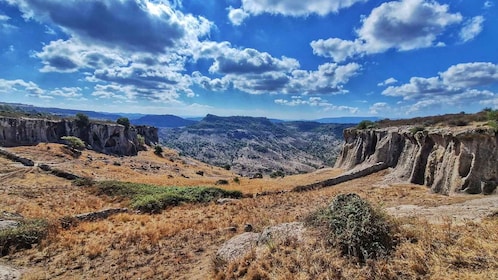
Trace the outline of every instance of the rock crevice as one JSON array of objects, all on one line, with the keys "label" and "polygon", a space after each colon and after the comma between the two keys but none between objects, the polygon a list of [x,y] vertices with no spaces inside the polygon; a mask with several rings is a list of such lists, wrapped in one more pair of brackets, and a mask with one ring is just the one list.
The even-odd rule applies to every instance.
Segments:
[{"label": "rock crevice", "polygon": [[344,145],[335,165],[336,168],[355,169],[382,163],[393,169],[392,175],[399,180],[427,186],[437,193],[448,194],[456,192],[464,192],[473,194],[482,193],[488,194],[495,192],[498,182],[498,137],[493,131],[482,128],[464,128],[458,129],[444,128],[429,128],[423,131],[412,132],[413,127],[390,127],[392,128],[362,130],[354,129],[348,129],[344,131]]},{"label": "rock crevice", "polygon": [[35,145],[39,143],[47,142],[52,143],[61,143],[61,137],[66,136],[75,136],[81,139],[95,151],[108,154],[125,155],[136,155],[140,148],[138,134],[143,136],[145,144],[151,145],[158,142],[158,133],[157,128],[145,126],[141,126],[125,128],[124,126],[114,123],[91,122],[86,127],[79,127],[76,121],[67,119],[53,120],[38,118],[31,118],[21,117],[17,118],[7,117],[0,117],[0,146],[6,146]]}]

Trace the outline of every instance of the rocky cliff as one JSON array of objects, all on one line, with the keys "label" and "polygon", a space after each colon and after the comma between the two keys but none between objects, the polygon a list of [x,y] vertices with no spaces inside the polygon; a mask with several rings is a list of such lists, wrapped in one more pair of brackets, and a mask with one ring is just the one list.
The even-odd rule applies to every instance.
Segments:
[{"label": "rocky cliff", "polygon": [[34,145],[43,142],[60,143],[63,136],[75,136],[80,138],[93,150],[109,154],[124,155],[136,155],[140,147],[138,135],[143,135],[146,144],[150,145],[154,143],[158,143],[158,136],[157,129],[153,127],[139,126],[136,127],[132,126],[127,129],[122,125],[114,123],[109,123],[91,122],[83,127],[77,125],[76,121],[67,119],[57,120],[53,120],[38,118],[14,117],[0,117],[0,146]]},{"label": "rocky cliff", "polygon": [[498,182],[498,135],[493,131],[484,127],[442,128],[427,128],[421,132],[413,127],[406,126],[380,129],[368,129],[364,130],[348,129],[344,131],[344,143],[341,153],[334,167],[348,169],[358,168],[376,164],[383,164],[385,168],[393,168],[391,175],[400,180],[428,186],[434,192],[448,194],[456,192],[477,193],[489,194],[495,192]]}]

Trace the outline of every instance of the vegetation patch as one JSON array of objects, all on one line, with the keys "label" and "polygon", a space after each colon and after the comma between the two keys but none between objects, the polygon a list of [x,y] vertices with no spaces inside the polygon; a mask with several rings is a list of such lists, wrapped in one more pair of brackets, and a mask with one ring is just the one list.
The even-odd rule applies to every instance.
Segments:
[{"label": "vegetation patch", "polygon": [[130,199],[130,207],[141,212],[148,213],[159,213],[165,208],[178,205],[182,203],[206,203],[221,198],[241,198],[243,194],[239,191],[230,191],[212,187],[163,187],[151,185],[125,182],[111,181],[105,181],[97,183],[98,193],[112,196],[118,196],[125,197]]},{"label": "vegetation patch", "polygon": [[1,256],[23,249],[27,249],[32,248],[33,244],[38,244],[41,240],[47,236],[48,232],[48,223],[44,220],[40,219],[31,220],[21,221],[19,226],[2,230],[0,230],[0,252]]},{"label": "vegetation patch", "polygon": [[396,240],[394,232],[395,227],[381,211],[372,207],[368,202],[362,199],[357,194],[341,194],[336,197],[328,207],[319,210],[309,216],[307,220],[309,224],[317,226],[323,226],[326,230],[326,235],[332,245],[338,247],[343,255],[350,256],[363,263],[368,259],[373,259],[388,255],[392,250],[396,244]]}]

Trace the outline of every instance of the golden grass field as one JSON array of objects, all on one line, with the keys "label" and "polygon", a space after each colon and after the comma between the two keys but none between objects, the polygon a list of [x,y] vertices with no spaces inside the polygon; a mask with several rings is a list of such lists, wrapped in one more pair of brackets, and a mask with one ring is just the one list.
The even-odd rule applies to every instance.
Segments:
[{"label": "golden grass field", "polygon": [[[341,256],[337,249],[331,247],[316,229],[308,230],[305,240],[273,244],[261,252],[251,252],[241,260],[219,266],[214,260],[215,251],[228,239],[243,232],[244,224],[251,223],[256,231],[285,222],[301,221],[311,212],[328,204],[337,194],[354,192],[380,208],[409,204],[431,207],[482,198],[484,196],[458,195],[446,196],[430,193],[426,187],[409,184],[389,184],[384,181],[385,171],[331,187],[302,193],[288,193],[244,198],[233,204],[184,204],[153,215],[130,213],[118,214],[107,219],[93,222],[83,222],[69,229],[61,229],[59,221],[61,217],[112,207],[125,207],[126,202],[95,194],[90,188],[72,186],[69,181],[50,175],[36,168],[24,167],[0,157],[0,211],[16,212],[28,218],[45,218],[53,225],[47,238],[38,246],[0,258],[0,262],[23,270],[23,279],[498,279],[498,216],[495,212],[480,221],[454,222],[451,213],[433,213],[442,216],[443,223],[432,224],[427,217],[399,217],[394,219],[401,229],[399,235],[401,241],[392,255],[386,259],[371,261],[361,265]],[[237,175],[229,171],[179,156],[176,152],[166,150],[163,157],[158,157],[150,151],[142,152],[136,157],[116,157],[85,151],[76,159],[64,153],[59,144],[41,144],[35,147],[19,147],[8,149],[17,154],[81,175],[101,180],[109,179],[169,186],[214,186],[219,179],[229,180],[229,184],[220,187],[252,194],[270,190],[282,190],[326,179],[340,174],[342,170],[324,169],[313,173],[274,179],[255,179],[241,178],[239,183],[232,181]],[[229,231],[227,227],[237,227],[237,232]],[[203,170],[204,176],[195,173]]]}]

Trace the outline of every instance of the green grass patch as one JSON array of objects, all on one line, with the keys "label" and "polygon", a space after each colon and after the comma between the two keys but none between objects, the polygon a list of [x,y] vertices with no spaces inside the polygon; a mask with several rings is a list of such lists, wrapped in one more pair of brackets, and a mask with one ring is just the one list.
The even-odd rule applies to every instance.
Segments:
[{"label": "green grass patch", "polygon": [[0,255],[3,256],[16,251],[23,249],[28,249],[32,248],[32,245],[37,244],[44,238],[48,235],[48,224],[45,220],[39,219],[30,220],[20,221],[20,225],[17,227],[0,230]]},{"label": "green grass patch", "polygon": [[130,199],[130,207],[144,213],[159,213],[165,208],[178,205],[182,203],[206,203],[221,198],[241,198],[243,194],[239,191],[230,191],[212,187],[163,187],[151,185],[125,182],[111,181],[104,181],[97,184],[99,193],[111,196],[118,196],[125,197]]}]

